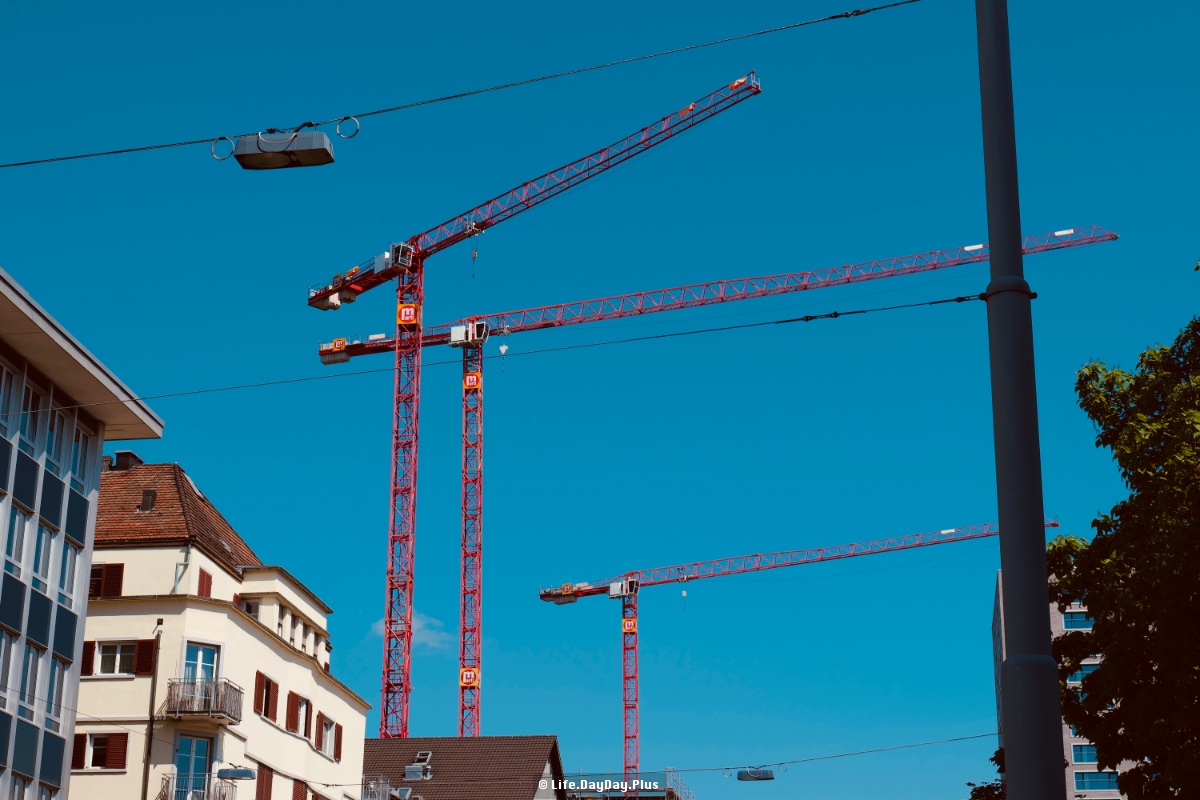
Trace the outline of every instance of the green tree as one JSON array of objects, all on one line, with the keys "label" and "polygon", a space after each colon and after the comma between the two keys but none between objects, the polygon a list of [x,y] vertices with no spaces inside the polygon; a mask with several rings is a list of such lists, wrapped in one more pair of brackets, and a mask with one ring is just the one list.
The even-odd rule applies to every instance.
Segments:
[{"label": "green tree", "polygon": [[[1130,495],[1092,523],[1095,533],[1091,543],[1077,537],[1058,537],[1049,546],[1050,597],[1064,612],[1074,601],[1083,604],[1094,621],[1092,630],[1071,630],[1053,642],[1059,666],[1064,719],[1096,746],[1100,769],[1112,769],[1125,760],[1135,765],[1119,777],[1120,790],[1132,799],[1200,797],[1200,320],[1189,322],[1171,346],[1153,346],[1142,353],[1133,374],[1094,361],[1078,371],[1076,389],[1079,405],[1097,426],[1096,445],[1111,450]],[[1100,665],[1073,685],[1067,680],[1080,672],[1084,660],[1102,658]]]},{"label": "green tree", "polygon": [[970,800],[1006,800],[1006,788],[1003,780],[1004,766],[1004,751],[1002,747],[996,750],[989,760],[997,766],[997,772],[1002,776],[990,782],[981,784],[967,782],[966,786],[971,787],[969,796]]}]

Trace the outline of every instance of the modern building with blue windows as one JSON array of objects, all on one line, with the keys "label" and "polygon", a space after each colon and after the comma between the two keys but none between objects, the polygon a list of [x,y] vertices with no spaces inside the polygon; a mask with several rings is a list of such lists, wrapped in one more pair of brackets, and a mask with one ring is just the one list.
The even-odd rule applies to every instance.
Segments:
[{"label": "modern building with blue windows", "polygon": [[[1067,797],[1083,800],[1102,800],[1123,798],[1117,787],[1117,771],[1101,771],[1098,766],[1095,746],[1078,735],[1076,731],[1063,722],[1063,758],[1066,763],[1065,774]],[[1003,746],[1003,719],[1001,698],[1000,669],[1006,653],[1003,629],[1003,592],[1002,573],[998,572],[992,626],[993,654],[998,729],[1000,733],[1000,745]],[[1081,605],[1072,605],[1065,613],[1060,611],[1056,604],[1050,603],[1051,635],[1056,637],[1070,630],[1090,630],[1092,622],[1086,608]],[[1099,665],[1098,658],[1095,663],[1085,663],[1080,670],[1068,677],[1068,684],[1078,684]]]},{"label": "modern building with blue windows", "polygon": [[102,446],[105,441],[161,437],[163,424],[124,384],[38,304],[8,273],[0,269],[0,521],[5,548],[0,582],[0,796],[6,800],[65,800],[71,772],[66,757],[74,731],[94,533]]}]

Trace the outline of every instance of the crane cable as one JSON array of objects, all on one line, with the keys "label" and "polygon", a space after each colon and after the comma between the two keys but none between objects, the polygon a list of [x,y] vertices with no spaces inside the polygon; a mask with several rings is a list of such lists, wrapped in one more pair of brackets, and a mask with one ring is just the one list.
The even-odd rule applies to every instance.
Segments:
[{"label": "crane cable", "polygon": [[[710,41],[551,74],[370,111],[346,115],[317,122],[308,121],[289,128],[266,128],[265,133],[290,133],[294,135],[304,128],[314,128],[337,123],[337,134],[343,138],[353,138],[359,131],[358,122],[363,118],[454,100],[626,64],[798,28],[829,21],[858,17],[872,12],[914,3],[921,0],[900,0],[889,4],[856,10]],[[215,153],[216,143],[222,140],[232,141],[242,136],[261,135],[256,130],[252,132],[176,142],[0,164],[0,168],[18,167],[195,145],[209,143]],[[340,125],[348,120],[357,123],[354,132],[347,135],[341,134]]]}]

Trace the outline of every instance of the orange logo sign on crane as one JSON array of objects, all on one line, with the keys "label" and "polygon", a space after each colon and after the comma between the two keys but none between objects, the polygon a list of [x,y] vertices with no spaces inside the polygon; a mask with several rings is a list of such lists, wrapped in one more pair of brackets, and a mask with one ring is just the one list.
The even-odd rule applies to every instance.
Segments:
[{"label": "orange logo sign on crane", "polygon": [[477,390],[481,389],[482,380],[482,376],[480,372],[468,372],[463,374],[463,390]]},{"label": "orange logo sign on crane", "polygon": [[333,342],[333,350],[336,352],[344,351],[346,347],[346,338],[335,338]]},{"label": "orange logo sign on crane", "polygon": [[637,622],[636,618],[626,618],[622,620],[622,632],[625,634],[637,634]]},{"label": "orange logo sign on crane", "polygon": [[460,686],[465,687],[477,688],[479,685],[479,669],[472,667],[465,667],[460,669]]},{"label": "orange logo sign on crane", "polygon": [[397,324],[406,325],[414,325],[419,323],[419,306],[415,304],[399,304],[397,312]]}]

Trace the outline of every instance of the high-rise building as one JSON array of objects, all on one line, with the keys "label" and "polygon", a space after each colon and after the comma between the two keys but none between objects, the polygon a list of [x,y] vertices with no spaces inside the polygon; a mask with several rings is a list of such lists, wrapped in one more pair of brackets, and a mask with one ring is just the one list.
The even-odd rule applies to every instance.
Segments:
[{"label": "high-rise building", "polygon": [[67,796],[71,774],[65,760],[74,732],[83,644],[82,639],[94,533],[103,441],[160,438],[164,423],[70,333],[34,301],[10,275],[0,269],[0,518],[4,527],[4,569],[0,592],[0,777],[0,797],[24,800],[56,800]]},{"label": "high-rise building", "polygon": [[[180,464],[145,464],[132,452],[118,451],[101,475],[86,629],[83,638],[79,718],[71,748],[72,783],[86,800],[344,800],[360,799],[366,717],[370,705],[339,680],[331,666],[330,608],[285,566],[265,565]],[[319,570],[319,557],[299,557],[297,565]]]},{"label": "high-rise building", "polygon": [[[1067,797],[1094,800],[1125,797],[1117,790],[1117,772],[1098,770],[1095,746],[1086,739],[1078,735],[1072,727],[1063,722],[1062,729]],[[1006,654],[1003,625],[1003,590],[1002,573],[998,571],[993,614],[992,629],[995,692],[1000,745],[1003,746],[1003,720],[1000,669]],[[1085,606],[1074,604],[1063,614],[1055,603],[1050,603],[1051,634],[1056,637],[1070,630],[1086,630],[1091,628],[1092,622]],[[1071,676],[1069,683],[1080,683],[1084,676],[1096,668],[1099,658],[1084,664],[1079,672]]]}]

